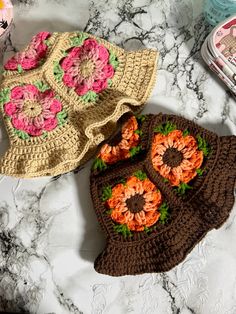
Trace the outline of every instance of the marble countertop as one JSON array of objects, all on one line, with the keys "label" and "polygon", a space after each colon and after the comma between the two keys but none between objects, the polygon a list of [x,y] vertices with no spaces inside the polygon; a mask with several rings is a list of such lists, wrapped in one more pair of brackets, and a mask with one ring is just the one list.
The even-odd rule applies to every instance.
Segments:
[{"label": "marble countertop", "polygon": [[[0,311],[62,314],[67,313],[118,314],[122,313],[149,314],[166,314],[170,313],[187,314],[236,314],[236,249],[235,245],[236,233],[236,209],[234,208],[227,222],[218,230],[211,231],[194,249],[182,263],[167,273],[157,274],[148,274],[115,278],[96,273],[93,268],[93,261],[101,250],[105,241],[92,207],[89,190],[89,164],[80,171],[59,176],[22,180],[0,175]],[[202,61],[199,51],[209,29],[204,23],[202,13],[202,1],[178,0],[99,0],[95,1],[69,0],[19,0],[15,3],[15,19],[13,29],[4,44],[4,59],[23,47],[35,33],[42,30],[59,31],[85,30],[109,40],[129,50],[145,47],[156,47],[160,52],[158,79],[151,98],[148,102],[145,111],[154,113],[163,112],[180,114],[221,135],[236,134],[236,103],[219,80],[209,71]],[[1,126],[1,154],[9,144],[4,129]]]}]

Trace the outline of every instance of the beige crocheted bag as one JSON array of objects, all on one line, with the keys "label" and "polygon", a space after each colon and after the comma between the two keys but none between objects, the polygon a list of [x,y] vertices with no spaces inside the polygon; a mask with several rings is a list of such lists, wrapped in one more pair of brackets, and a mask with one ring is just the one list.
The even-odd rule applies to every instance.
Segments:
[{"label": "beige crocheted bag", "polygon": [[128,52],[104,40],[82,32],[66,33],[55,33],[41,32],[35,36],[23,52],[19,52],[6,62],[0,93],[0,106],[10,140],[10,147],[0,162],[0,173],[20,177],[31,177],[49,175],[57,175],[74,169],[87,161],[94,153],[98,144],[111,135],[115,128],[117,120],[125,113],[129,111],[138,112],[149,96],[155,81],[158,55],[157,51],[150,49]]}]

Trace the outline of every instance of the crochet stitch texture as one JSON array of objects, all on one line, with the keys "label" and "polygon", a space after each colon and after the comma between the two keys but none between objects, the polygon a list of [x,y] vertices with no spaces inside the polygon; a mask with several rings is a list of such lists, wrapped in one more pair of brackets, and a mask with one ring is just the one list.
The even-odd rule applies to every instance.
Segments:
[{"label": "crochet stitch texture", "polygon": [[110,141],[103,145],[93,164],[91,174],[91,193],[96,213],[100,224],[106,235],[107,241],[105,248],[95,261],[95,268],[98,272],[114,276],[168,271],[182,261],[193,248],[206,234],[209,230],[220,227],[228,217],[234,203],[234,190],[236,175],[236,136],[225,136],[219,137],[215,134],[186,119],[172,115],[159,114],[136,116],[128,115],[119,133]]},{"label": "crochet stitch texture", "polygon": [[6,62],[0,93],[0,107],[10,140],[10,147],[0,161],[0,173],[20,177],[31,177],[49,175],[57,175],[72,170],[86,162],[94,153],[98,144],[110,136],[115,129],[117,120],[125,113],[130,111],[136,112],[140,111],[151,92],[155,81],[158,55],[157,51],[150,49],[128,52],[104,40],[83,32],[63,33],[56,33],[42,32],[35,35],[25,50],[17,53]]}]

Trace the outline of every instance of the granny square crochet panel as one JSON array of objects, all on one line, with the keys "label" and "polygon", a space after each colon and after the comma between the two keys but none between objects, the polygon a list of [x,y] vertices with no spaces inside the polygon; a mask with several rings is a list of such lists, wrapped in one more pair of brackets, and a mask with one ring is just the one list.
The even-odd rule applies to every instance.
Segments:
[{"label": "granny square crochet panel", "polygon": [[107,242],[104,250],[95,261],[95,269],[99,272],[115,276],[153,272],[160,272],[167,271],[181,262],[190,251],[211,228],[219,228],[228,217],[234,202],[234,188],[236,176],[236,136],[219,137],[215,134],[183,118],[172,115],[160,114],[158,115],[146,115],[136,116],[128,115],[121,129],[112,140],[102,146],[93,164],[91,174],[91,193],[97,217],[107,237]]},{"label": "granny square crochet panel", "polygon": [[41,32],[34,36],[28,46],[22,51],[17,53],[7,61],[4,67],[3,80],[0,92],[0,106],[10,140],[10,147],[0,162],[0,173],[20,177],[30,177],[48,175],[57,175],[74,169],[84,163],[93,155],[98,144],[111,135],[115,129],[117,120],[128,111],[139,112],[149,96],[155,81],[158,53],[154,50],[150,49],[128,52],[104,40],[82,32],[70,33],[57,33]]}]

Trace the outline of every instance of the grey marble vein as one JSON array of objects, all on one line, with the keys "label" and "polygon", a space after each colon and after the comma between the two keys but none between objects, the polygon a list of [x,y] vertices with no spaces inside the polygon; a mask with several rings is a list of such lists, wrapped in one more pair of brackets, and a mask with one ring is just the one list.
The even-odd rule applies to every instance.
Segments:
[{"label": "grey marble vein", "polygon": [[[89,193],[89,164],[71,173],[49,178],[40,178],[28,180],[0,176],[0,312],[51,313],[119,314],[127,313],[144,314],[169,313],[190,314],[236,314],[236,251],[233,239],[236,235],[235,207],[227,223],[216,231],[211,231],[204,240],[200,242],[182,263],[166,274],[147,274],[131,277],[114,278],[97,274],[93,268],[93,262],[105,242],[94,213]],[[202,1],[174,0],[107,0],[103,1],[59,0],[13,0],[15,11],[14,24],[1,49],[4,60],[23,47],[35,32],[42,30],[57,31],[83,30],[105,38],[128,50],[150,47],[158,48],[160,54],[157,83],[145,111],[156,113],[160,112],[177,113],[191,119],[221,135],[236,134],[236,111],[235,102],[224,86],[205,66],[199,52],[202,44],[210,29],[205,22],[202,13]],[[8,141],[2,123],[0,127],[1,154],[7,149]]]}]

